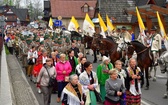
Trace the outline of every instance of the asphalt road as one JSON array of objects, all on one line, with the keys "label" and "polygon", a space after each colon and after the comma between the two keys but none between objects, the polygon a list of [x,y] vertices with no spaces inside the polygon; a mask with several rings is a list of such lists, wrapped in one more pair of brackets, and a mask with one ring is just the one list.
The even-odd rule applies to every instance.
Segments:
[{"label": "asphalt road", "polygon": [[[168,105],[168,99],[163,99],[163,95],[165,92],[166,88],[165,83],[166,85],[166,77],[165,79],[166,74],[161,74],[159,70],[159,69],[158,67],[157,74],[157,79],[155,83],[151,78],[150,81],[150,86],[149,90],[144,90],[142,87],[142,102],[141,100],[142,104],[140,105]],[[37,91],[37,89],[34,83],[30,81],[31,80],[27,77],[28,82],[29,82],[40,105],[43,105],[42,94],[39,94]],[[50,105],[61,105],[61,103],[58,103],[56,102],[57,94],[52,94],[51,103]],[[93,63],[94,71],[96,70],[97,65],[101,63],[101,61],[96,62],[98,63]],[[93,61],[93,56],[89,55],[87,55],[88,61]],[[25,70],[23,68],[23,70],[25,74]],[[97,104],[100,105],[102,104]],[[152,73],[153,75],[153,72]]]}]

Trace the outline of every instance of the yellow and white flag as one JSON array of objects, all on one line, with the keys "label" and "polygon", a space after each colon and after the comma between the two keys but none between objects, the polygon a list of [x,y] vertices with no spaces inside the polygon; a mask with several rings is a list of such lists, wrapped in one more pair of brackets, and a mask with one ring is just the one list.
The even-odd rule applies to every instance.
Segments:
[{"label": "yellow and white flag", "polygon": [[157,16],[160,29],[161,34],[164,41],[164,44],[167,50],[168,50],[168,38],[165,31],[164,27],[162,22],[158,11],[156,12],[157,14]]},{"label": "yellow and white flag", "polygon": [[94,26],[95,27],[88,14],[87,12],[85,18],[85,19],[83,23],[83,31],[85,34],[89,34],[90,36],[94,36],[93,35],[95,32]]},{"label": "yellow and white flag", "polygon": [[101,28],[101,33],[99,34],[103,35],[103,38],[106,38],[105,31],[107,31],[108,30],[101,16],[99,15],[101,14],[98,14],[99,24]]},{"label": "yellow and white flag", "polygon": [[141,41],[144,45],[145,44],[144,40],[146,36],[144,30],[145,32],[145,27],[139,12],[137,7],[136,6],[136,10],[138,22],[140,31],[140,33],[141,37],[140,35]]},{"label": "yellow and white flag", "polygon": [[68,26],[68,30],[71,31],[78,31],[79,25],[77,21],[74,16],[72,16],[70,22]]},{"label": "yellow and white flag", "polygon": [[115,28],[109,18],[107,14],[106,15],[106,19],[108,31],[110,34]]},{"label": "yellow and white flag", "polygon": [[53,21],[51,17],[50,18],[48,26],[53,30]]}]

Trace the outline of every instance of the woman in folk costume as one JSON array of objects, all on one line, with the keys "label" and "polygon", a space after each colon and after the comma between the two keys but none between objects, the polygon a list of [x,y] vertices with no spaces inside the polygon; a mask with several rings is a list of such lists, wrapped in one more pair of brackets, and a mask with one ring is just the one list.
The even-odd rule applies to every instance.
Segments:
[{"label": "woman in folk costume", "polygon": [[71,65],[72,69],[71,75],[72,74],[76,73],[75,72],[75,69],[78,64],[78,60],[77,59],[74,55],[74,51],[73,50],[69,50],[68,53],[68,59]]},{"label": "woman in folk costume", "polygon": [[82,86],[78,81],[78,76],[76,74],[72,74],[69,78],[69,82],[63,90],[62,93],[61,97],[62,103],[62,105],[84,105],[83,96]]},{"label": "woman in folk costume", "polygon": [[86,100],[85,105],[95,105],[97,104],[96,97],[94,91],[97,90],[95,91],[99,92],[98,80],[96,74],[92,69],[93,69],[93,66],[91,62],[88,61],[84,63],[85,70],[84,72],[80,74],[79,79],[79,80],[83,87],[85,95],[86,95]]},{"label": "woman in folk costume", "polygon": [[83,71],[84,73],[85,67],[84,69],[84,64],[87,60],[86,57],[82,57],[81,59],[80,57],[80,62],[76,67],[75,73],[79,76]]},{"label": "woman in folk costume", "polygon": [[34,65],[33,74],[33,81],[36,82],[36,77],[37,77],[39,73],[41,68],[42,68],[43,64],[42,63],[42,49],[44,48],[40,47],[37,53],[38,54],[38,58],[36,60],[36,64]]},{"label": "woman in folk costume", "polygon": [[127,90],[126,93],[126,105],[140,105],[141,103],[140,104],[141,100],[141,92],[140,81],[142,73],[141,72],[140,68],[136,66],[137,64],[136,60],[133,58],[132,57],[129,61],[129,65],[127,69],[127,76],[125,84]]},{"label": "woman in folk costume", "polygon": [[98,82],[100,85],[100,90],[101,96],[104,102],[106,93],[105,88],[105,83],[108,78],[109,78],[109,73],[108,75],[109,69],[110,71],[113,67],[113,65],[114,64],[110,63],[110,59],[108,57],[104,56],[103,55],[102,62],[102,63],[98,65],[97,69],[97,73],[96,73],[98,78]]},{"label": "woman in folk costume", "polygon": [[43,50],[42,55],[42,63],[45,64],[46,62],[47,57],[48,59],[47,51],[45,50]]},{"label": "woman in folk costume", "polygon": [[119,70],[113,69],[109,71],[110,78],[106,80],[105,86],[106,92],[105,100],[104,105],[123,105],[121,104],[120,103],[120,98],[125,91],[125,87],[123,86],[123,82],[122,80],[118,78],[118,71]]},{"label": "woman in folk costume", "polygon": [[[33,74],[33,78],[32,78],[35,83],[36,83],[37,79],[37,77],[43,65],[42,62],[42,52],[43,48],[41,47],[40,47],[37,53],[38,53],[38,57],[36,61],[36,63],[34,67]],[[42,93],[41,92],[40,86],[37,86],[38,93]]]},{"label": "woman in folk costume", "polygon": [[78,64],[82,61],[80,59],[85,56],[82,54],[84,53],[80,52],[78,54],[78,59],[77,57],[78,63]]},{"label": "woman in folk costume", "polygon": [[62,101],[60,100],[62,91],[65,86],[67,85],[68,81],[67,79],[71,72],[72,72],[72,68],[70,64],[70,62],[65,60],[66,56],[65,54],[60,54],[60,61],[58,62],[57,63],[55,67],[58,75],[57,75],[56,79],[57,81],[58,91],[58,95],[57,102],[58,102]]}]

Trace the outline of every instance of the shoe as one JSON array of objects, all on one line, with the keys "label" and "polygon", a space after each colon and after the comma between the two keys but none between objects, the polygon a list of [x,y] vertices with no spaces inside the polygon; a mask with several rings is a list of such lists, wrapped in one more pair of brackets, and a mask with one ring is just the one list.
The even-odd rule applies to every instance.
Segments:
[{"label": "shoe", "polygon": [[57,103],[61,102],[60,101],[60,98],[57,98]]},{"label": "shoe", "polygon": [[41,94],[41,90],[42,89],[38,88],[38,93]]}]

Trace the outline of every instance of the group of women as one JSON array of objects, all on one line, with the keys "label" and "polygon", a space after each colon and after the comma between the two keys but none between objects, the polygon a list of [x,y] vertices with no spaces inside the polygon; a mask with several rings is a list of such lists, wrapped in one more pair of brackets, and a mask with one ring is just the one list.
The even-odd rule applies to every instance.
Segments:
[{"label": "group of women", "polygon": [[[77,54],[80,55],[78,58],[74,56],[74,51],[72,50],[68,51],[68,55],[61,53],[58,58],[57,51],[51,53],[51,56],[46,57],[46,51],[39,52],[35,51],[34,47],[28,52],[28,58],[33,60],[35,58],[37,63],[41,58],[42,64],[38,74],[37,81],[37,85],[41,90],[43,95],[44,101],[44,105],[49,105],[50,103],[52,91],[56,86],[58,93],[57,102],[62,102],[63,105],[96,105],[98,100],[98,96],[99,92],[101,97],[103,105],[140,105],[141,98],[140,81],[142,75],[140,69],[136,65],[136,59],[130,58],[129,65],[126,70],[122,69],[122,62],[119,60],[116,61],[114,65],[110,62],[109,58],[104,55],[102,59],[102,63],[98,65],[97,70],[94,70],[93,66],[91,62],[87,61],[86,57],[83,57],[81,53]],[[57,82],[55,86],[49,86],[50,77],[56,78]],[[28,75],[32,72],[28,69]],[[37,64],[33,67],[37,66]]]},{"label": "group of women", "polygon": [[114,65],[114,68],[113,66],[108,58],[104,56],[103,58],[103,62],[97,67],[97,72],[98,82],[100,85],[100,91],[104,105],[140,105],[141,100],[141,96],[140,81],[142,74],[140,68],[138,67],[137,66],[136,60],[134,58],[130,58],[128,66],[129,65],[126,69],[122,69],[122,62],[119,60],[116,61]]}]

